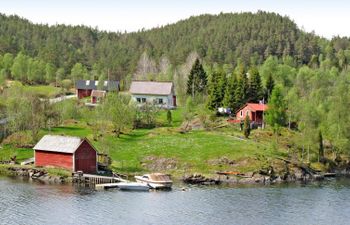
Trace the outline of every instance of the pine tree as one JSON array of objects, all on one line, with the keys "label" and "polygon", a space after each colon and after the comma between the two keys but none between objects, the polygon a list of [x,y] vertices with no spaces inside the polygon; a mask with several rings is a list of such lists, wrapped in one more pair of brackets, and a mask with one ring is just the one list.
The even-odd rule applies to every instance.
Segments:
[{"label": "pine tree", "polygon": [[274,78],[273,80],[272,74],[269,74],[268,78],[267,78],[265,87],[266,87],[265,93],[265,97],[266,101],[268,101],[271,95],[275,85]]},{"label": "pine tree", "polygon": [[207,76],[203,68],[203,67],[198,58],[197,58],[191,70],[188,78],[187,87],[187,94],[192,96],[193,97],[198,93],[202,93],[206,90],[207,82]]},{"label": "pine tree", "polygon": [[245,118],[244,123],[244,127],[243,129],[244,135],[247,139],[248,138],[250,134],[250,120],[248,114]]}]

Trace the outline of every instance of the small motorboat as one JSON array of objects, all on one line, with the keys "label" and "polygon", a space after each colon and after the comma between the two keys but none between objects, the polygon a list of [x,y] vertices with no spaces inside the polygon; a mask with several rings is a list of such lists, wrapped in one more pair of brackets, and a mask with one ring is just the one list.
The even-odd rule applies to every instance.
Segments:
[{"label": "small motorboat", "polygon": [[160,173],[154,173],[150,174],[146,174],[142,176],[135,176],[136,181],[139,183],[146,184],[150,187],[155,189],[170,188],[172,188],[171,187],[173,183],[169,175],[164,174]]},{"label": "small motorboat", "polygon": [[116,183],[116,185],[120,190],[137,191],[149,191],[150,187],[146,184],[134,182],[119,182],[121,183]]}]

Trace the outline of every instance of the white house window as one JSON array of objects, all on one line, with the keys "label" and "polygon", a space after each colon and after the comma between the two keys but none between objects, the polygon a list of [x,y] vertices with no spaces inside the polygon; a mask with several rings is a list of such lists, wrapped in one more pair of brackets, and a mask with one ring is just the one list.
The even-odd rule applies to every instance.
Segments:
[{"label": "white house window", "polygon": [[98,86],[98,81],[95,81],[95,86]]},{"label": "white house window", "polygon": [[90,84],[90,80],[86,80],[86,86],[89,86]]},{"label": "white house window", "polygon": [[163,99],[161,98],[157,98],[156,101],[157,104],[163,104]]},{"label": "white house window", "polygon": [[141,103],[141,98],[136,98],[136,101],[139,103]]},{"label": "white house window", "polygon": [[144,103],[146,102],[146,98],[141,98],[141,102]]}]

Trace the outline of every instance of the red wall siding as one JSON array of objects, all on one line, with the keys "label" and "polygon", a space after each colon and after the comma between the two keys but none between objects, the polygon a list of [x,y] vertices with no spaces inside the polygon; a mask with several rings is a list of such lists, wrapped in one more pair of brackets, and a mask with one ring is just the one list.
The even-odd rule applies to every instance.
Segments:
[{"label": "red wall siding", "polygon": [[82,171],[85,173],[96,173],[97,170],[96,165],[97,160],[96,157],[96,152],[92,146],[86,141],[84,141],[75,152],[75,171]]},{"label": "red wall siding", "polygon": [[61,153],[45,151],[41,151],[35,150],[35,166],[50,166],[68,169],[73,171],[73,154],[65,153]]},{"label": "red wall siding", "polygon": [[97,101],[97,97],[92,97],[91,103],[95,104]]},{"label": "red wall siding", "polygon": [[90,96],[91,96],[91,94],[92,90],[77,89],[79,90],[77,90],[78,92],[78,97],[79,99],[84,98]]},{"label": "red wall siding", "polygon": [[[247,110],[248,111],[248,115],[251,122],[252,120],[252,114],[248,107],[246,107],[237,112],[236,117],[236,119],[240,120],[244,120],[247,114]],[[241,118],[241,111],[243,112],[242,116],[243,115]]]}]

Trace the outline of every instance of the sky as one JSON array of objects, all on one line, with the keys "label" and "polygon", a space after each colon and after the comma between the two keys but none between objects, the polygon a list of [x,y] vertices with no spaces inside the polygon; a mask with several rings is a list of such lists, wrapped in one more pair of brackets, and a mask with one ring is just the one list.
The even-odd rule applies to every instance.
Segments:
[{"label": "sky", "polygon": [[58,24],[83,25],[93,27],[97,27],[99,30],[128,32],[140,30],[143,28],[147,29],[176,22],[189,17],[206,13],[215,14],[222,12],[255,12],[260,10],[279,13],[281,15],[290,17],[299,27],[308,32],[314,31],[317,34],[330,39],[334,36],[350,36],[350,29],[347,25],[350,21],[350,1],[344,0],[230,0],[129,0],[125,1],[115,0],[46,0],[0,0],[0,12],[9,15],[15,14],[36,23],[42,23],[51,25]]}]

